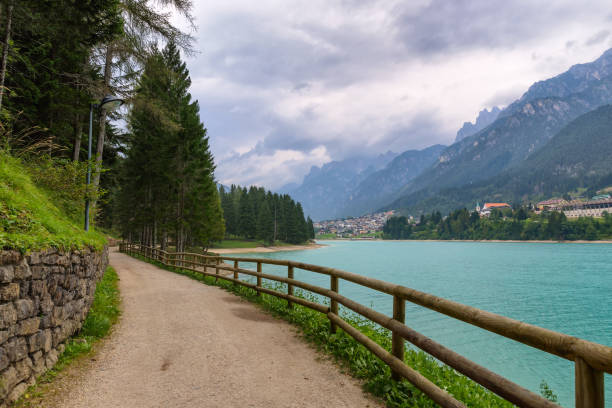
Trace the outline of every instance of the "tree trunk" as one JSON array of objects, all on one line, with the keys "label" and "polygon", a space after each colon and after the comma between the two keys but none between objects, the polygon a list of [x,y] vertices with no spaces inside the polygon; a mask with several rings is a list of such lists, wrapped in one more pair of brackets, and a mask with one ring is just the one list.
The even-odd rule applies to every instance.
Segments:
[{"label": "tree trunk", "polygon": [[6,31],[3,46],[3,51],[1,65],[0,70],[0,112],[2,107],[2,101],[4,93],[4,88],[6,73],[6,69],[8,57],[8,52],[10,39],[12,18],[14,4],[14,0],[11,0],[8,5],[7,14],[6,27]]},{"label": "tree trunk", "polygon": [[74,142],[73,161],[79,161],[79,157],[82,137],[82,132],[83,124],[81,115],[78,112],[75,116],[75,138]]},{"label": "tree trunk", "polygon": [[[96,192],[99,186],[102,163],[103,151],[105,139],[106,126],[106,113],[104,109],[101,109],[99,113],[98,135],[93,178],[93,187]],[[113,53],[112,43],[107,46],[104,71],[104,94],[109,93],[112,67]],[[92,202],[92,208],[96,208],[96,197]]]}]

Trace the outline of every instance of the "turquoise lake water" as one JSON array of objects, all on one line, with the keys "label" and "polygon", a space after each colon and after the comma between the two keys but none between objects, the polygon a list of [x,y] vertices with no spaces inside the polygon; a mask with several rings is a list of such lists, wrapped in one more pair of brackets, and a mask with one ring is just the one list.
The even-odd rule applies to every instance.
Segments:
[{"label": "turquoise lake water", "polygon": [[[327,246],[320,249],[273,253],[236,255],[242,256],[292,260],[333,267],[399,284],[546,328],[612,347],[612,245],[604,244],[473,243],[467,242],[335,241],[323,241]],[[574,372],[573,363],[407,302],[406,309],[406,324],[457,352],[531,390],[538,392],[541,381],[545,380],[557,395],[561,404],[568,407],[574,406]],[[390,316],[392,309],[392,297],[341,280],[340,293]],[[329,288],[329,277],[296,269],[295,278]],[[612,376],[605,374],[606,406],[612,406]],[[264,272],[286,275],[286,268],[264,265]]]}]

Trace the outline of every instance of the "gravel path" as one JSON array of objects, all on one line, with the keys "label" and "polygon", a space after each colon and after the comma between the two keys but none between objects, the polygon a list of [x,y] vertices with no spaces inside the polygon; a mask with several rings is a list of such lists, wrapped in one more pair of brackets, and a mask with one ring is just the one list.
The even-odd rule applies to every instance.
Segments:
[{"label": "gravel path", "polygon": [[78,380],[68,388],[58,406],[63,407],[297,407],[377,407],[382,405],[363,393],[355,380],[341,373],[335,365],[324,359],[298,337],[291,326],[264,313],[251,304],[218,288],[205,285],[115,252],[111,256],[111,263],[120,275],[120,287],[123,300],[123,315],[117,330]]}]

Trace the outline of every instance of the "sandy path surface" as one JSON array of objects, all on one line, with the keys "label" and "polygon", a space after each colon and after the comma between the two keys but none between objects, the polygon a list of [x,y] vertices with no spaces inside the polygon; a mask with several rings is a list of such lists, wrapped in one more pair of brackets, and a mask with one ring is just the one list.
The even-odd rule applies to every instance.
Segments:
[{"label": "sandy path surface", "polygon": [[124,312],[119,326],[89,367],[67,391],[58,406],[63,407],[297,407],[376,407],[381,405],[363,392],[355,380],[341,373],[335,365],[325,360],[299,338],[289,324],[270,317],[251,304],[218,288],[205,285],[115,252],[111,254],[111,263],[119,273]]}]

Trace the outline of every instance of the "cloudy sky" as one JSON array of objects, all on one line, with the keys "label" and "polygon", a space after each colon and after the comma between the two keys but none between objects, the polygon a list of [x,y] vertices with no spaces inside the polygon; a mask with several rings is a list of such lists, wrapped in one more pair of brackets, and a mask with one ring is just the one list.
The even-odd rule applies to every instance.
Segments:
[{"label": "cloudy sky", "polygon": [[473,121],[481,108],[505,105],[521,95],[531,83],[561,73],[574,64],[591,61],[612,46],[612,8],[607,1],[572,1],[422,0],[307,0],[194,0],[194,13],[198,30],[195,34],[198,53],[187,60],[193,81],[192,95],[200,101],[201,117],[207,128],[217,165],[217,177],[221,183],[255,184],[274,189],[290,182],[300,182],[311,166],[361,155],[370,155],[425,147],[435,143],[450,144],[464,121]]}]

